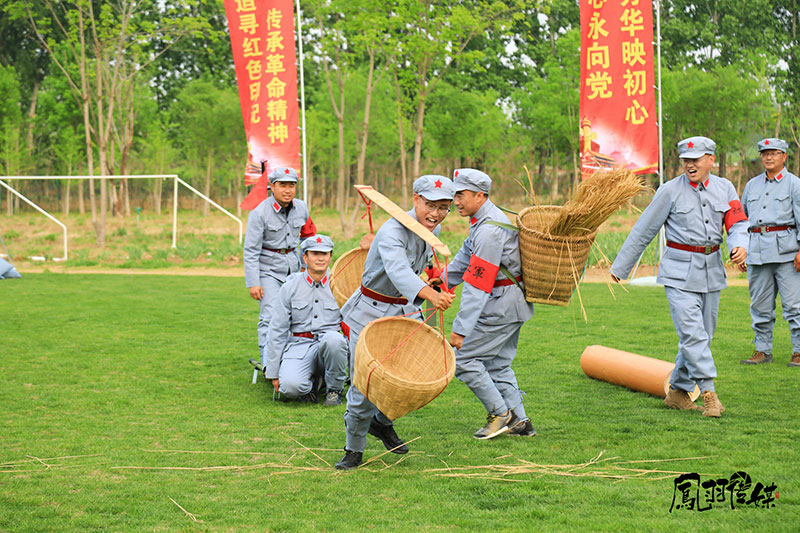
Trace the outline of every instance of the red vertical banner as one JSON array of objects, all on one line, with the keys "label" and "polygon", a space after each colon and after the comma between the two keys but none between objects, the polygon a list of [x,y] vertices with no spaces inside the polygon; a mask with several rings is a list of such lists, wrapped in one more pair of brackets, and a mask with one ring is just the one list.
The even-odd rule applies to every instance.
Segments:
[{"label": "red vertical banner", "polygon": [[657,121],[654,93],[653,13],[651,0],[580,0],[581,30],[580,148],[582,177],[587,176],[602,168],[622,167],[634,170],[638,174],[656,172],[658,168],[658,144]]},{"label": "red vertical banner", "polygon": [[296,59],[294,29],[294,16],[292,0],[224,0],[227,16],[248,150],[248,162],[245,172],[245,184],[249,185],[255,183],[261,175],[261,163],[265,162],[267,169],[285,165],[300,171],[300,141]]}]

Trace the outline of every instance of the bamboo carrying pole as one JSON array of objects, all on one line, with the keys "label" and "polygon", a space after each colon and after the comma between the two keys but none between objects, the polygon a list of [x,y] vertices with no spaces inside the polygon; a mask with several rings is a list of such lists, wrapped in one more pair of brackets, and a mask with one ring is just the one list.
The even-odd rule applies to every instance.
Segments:
[{"label": "bamboo carrying pole", "polygon": [[[598,345],[592,345],[585,349],[580,360],[581,367],[585,374],[589,377],[625,387],[636,391],[648,393],[665,399],[669,386],[669,379],[675,365],[669,362]],[[694,391],[689,395],[693,402],[701,393],[696,386]]]}]

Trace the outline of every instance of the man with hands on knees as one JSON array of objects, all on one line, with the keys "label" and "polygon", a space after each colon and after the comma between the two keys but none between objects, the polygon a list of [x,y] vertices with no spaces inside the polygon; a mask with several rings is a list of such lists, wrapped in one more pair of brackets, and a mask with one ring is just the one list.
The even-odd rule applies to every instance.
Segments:
[{"label": "man with hands on knees", "polygon": [[346,337],[340,332],[341,324],[341,313],[329,285],[330,277],[329,268],[333,247],[332,239],[324,235],[315,235],[305,239],[301,245],[306,271],[292,274],[281,288],[274,309],[270,327],[265,375],[272,383],[274,389],[286,398],[313,402],[317,401],[314,383],[317,376],[323,376],[327,391],[324,406],[341,405],[341,396],[347,374],[348,348]]}]

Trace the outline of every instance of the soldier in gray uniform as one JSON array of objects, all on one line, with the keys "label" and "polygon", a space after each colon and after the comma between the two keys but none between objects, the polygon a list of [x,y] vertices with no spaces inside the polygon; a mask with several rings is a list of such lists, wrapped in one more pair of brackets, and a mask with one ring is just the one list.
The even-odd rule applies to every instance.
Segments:
[{"label": "soldier in gray uniform", "polygon": [[520,284],[522,275],[517,232],[488,223],[492,221],[510,224],[508,217],[488,199],[492,183],[489,176],[478,170],[465,168],[454,171],[455,203],[461,216],[469,217],[470,227],[468,236],[448,267],[448,282],[451,288],[464,282],[459,310],[453,323],[450,344],[456,348],[456,376],[468,386],[482,403],[487,412],[487,423],[474,434],[475,439],[489,439],[506,432],[519,436],[535,436],[535,431],[525,412],[521,392],[511,366],[516,354],[521,327],[534,314],[533,305],[525,301],[524,294],[512,279],[499,271],[502,264]]},{"label": "soldier in gray uniform", "polygon": [[733,184],[726,179],[710,174],[715,158],[715,142],[705,137],[693,137],[680,141],[677,146],[685,173],[667,182],[660,187],[625,241],[610,269],[612,280],[626,279],[644,249],[664,225],[667,245],[661,260],[657,283],[664,285],[674,325],[679,337],[679,347],[665,403],[668,407],[686,410],[700,410],[688,395],[697,385],[702,393],[705,416],[719,417],[724,410],[716,394],[713,381],[717,374],[710,346],[715,331],[720,292],[726,285],[726,275],[719,250],[725,228],[732,261],[743,270],[746,257],[747,220]]},{"label": "soldier in gray uniform", "polygon": [[[355,350],[360,332],[370,322],[379,318],[412,314],[412,318],[423,319],[419,308],[425,299],[437,309],[444,311],[451,305],[453,297],[450,293],[437,291],[421,280],[420,275],[432,256],[431,247],[423,240],[392,217],[377,232],[367,255],[360,289],[356,290],[342,308],[345,334],[349,333],[350,347],[350,370],[354,368]],[[367,432],[380,439],[386,448],[400,454],[407,453],[408,448],[395,432],[392,422],[384,415],[354,386],[350,386],[347,395],[347,409],[345,415],[346,438],[345,455],[336,465],[337,469],[347,470],[355,468],[361,463]],[[445,176],[425,175],[416,180],[413,185],[413,209],[407,213],[436,235],[441,231],[439,225],[448,214],[453,196],[453,183]]]},{"label": "soldier in gray uniform", "polygon": [[800,221],[800,179],[785,168],[788,146],[786,141],[775,138],[767,138],[758,143],[765,172],[753,178],[746,184],[742,197],[743,206],[749,219],[748,276],[751,305],[752,327],[755,333],[755,350],[752,356],[740,363],[747,364],[757,364],[773,362],[772,346],[775,317],[776,295],[780,293],[784,318],[790,326],[793,353],[787,366],[800,366],[800,252],[798,228]]},{"label": "soldier in gray uniform", "polygon": [[302,200],[296,199],[297,173],[293,168],[277,167],[268,176],[273,194],[258,205],[249,215],[243,250],[243,258],[245,274],[245,282],[251,297],[259,301],[260,311],[257,330],[260,355],[262,365],[266,364],[266,350],[272,306],[276,300],[281,286],[289,275],[300,270],[300,258],[296,250],[301,240],[317,232],[309,215],[308,208]]},{"label": "soldier in gray uniform", "polygon": [[329,269],[333,247],[332,239],[323,235],[315,235],[304,240],[300,246],[307,271],[291,274],[281,288],[274,307],[270,327],[265,376],[272,381],[275,390],[288,399],[299,399],[303,401],[316,401],[312,380],[317,376],[324,376],[327,392],[324,406],[341,405],[341,395],[347,374],[348,350],[347,340],[340,330],[342,317],[338,306],[329,286]]}]

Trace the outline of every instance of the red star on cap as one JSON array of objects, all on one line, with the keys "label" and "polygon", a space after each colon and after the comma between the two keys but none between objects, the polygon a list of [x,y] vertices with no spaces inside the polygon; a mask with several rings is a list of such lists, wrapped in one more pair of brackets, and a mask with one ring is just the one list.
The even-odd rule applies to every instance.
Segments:
[{"label": "red star on cap", "polygon": [[442,187],[442,183],[438,178],[437,180],[434,184],[435,188],[440,188]]},{"label": "red star on cap", "polygon": [[687,147],[691,149],[692,148],[694,147],[694,143],[693,142],[689,142],[687,146]]},{"label": "red star on cap", "polygon": [[284,170],[285,174],[290,174],[290,170],[288,168]]},{"label": "red star on cap", "polygon": [[321,237],[317,237],[316,240],[317,243],[321,243],[322,241]]},{"label": "red star on cap", "polygon": [[458,171],[455,171],[454,176],[454,177],[458,177],[458,173],[459,175]]},{"label": "red star on cap", "polygon": [[767,145],[769,145],[770,144],[768,140],[766,140],[764,144]]}]

